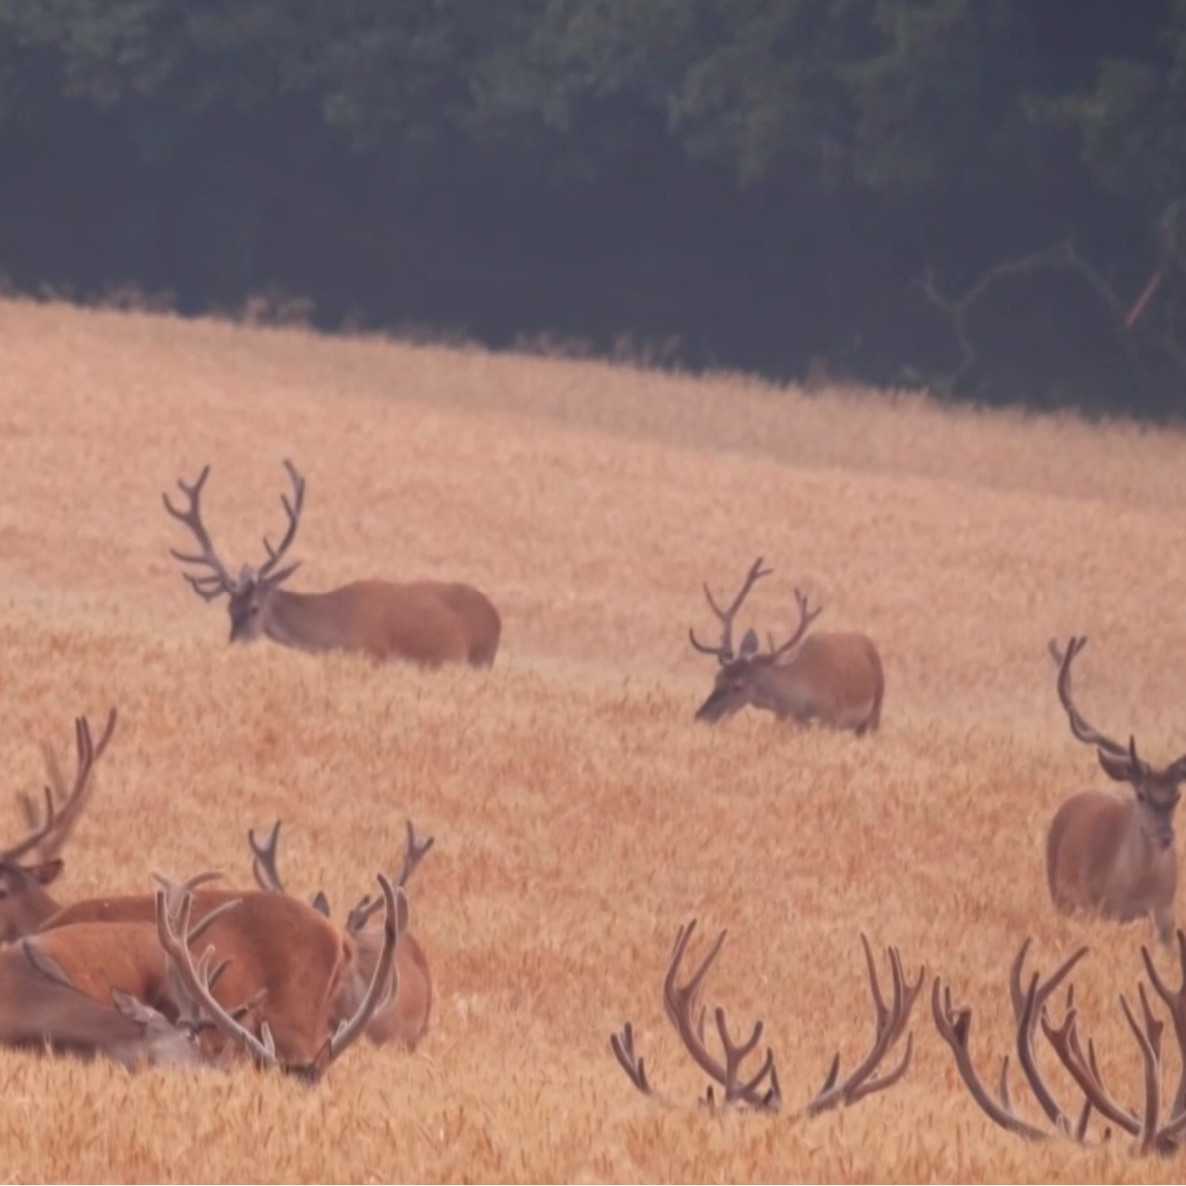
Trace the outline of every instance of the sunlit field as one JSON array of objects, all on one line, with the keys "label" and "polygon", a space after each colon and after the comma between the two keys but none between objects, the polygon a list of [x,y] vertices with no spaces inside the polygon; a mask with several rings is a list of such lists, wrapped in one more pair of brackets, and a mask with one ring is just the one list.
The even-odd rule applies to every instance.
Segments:
[{"label": "sunlit field", "polygon": [[[1135,994],[1152,928],[1056,916],[1044,884],[1044,828],[1064,795],[1107,780],[1060,710],[1047,639],[1087,633],[1074,687],[1088,719],[1162,763],[1186,751],[1181,669],[1186,649],[1186,434],[1131,425],[941,408],[921,395],[779,389],[739,376],[696,378],[613,366],[8,301],[0,305],[0,613],[4,840],[24,827],[15,794],[40,786],[44,739],[70,764],[73,716],[121,719],[56,888],[62,898],[150,889],[152,874],[222,870],[230,884],[251,885],[245,830],[285,820],[283,870],[294,893],[326,889],[337,916],[399,863],[406,817],[437,843],[410,885],[413,928],[431,958],[437,995],[430,1031],[414,1055],[358,1043],[316,1088],[255,1070],[144,1073],[21,1052],[0,1053],[0,1178],[22,1180],[950,1180],[1181,1181],[1185,1160],[1134,1159],[1127,1134],[1091,1151],[1060,1140],[1032,1146],[996,1128],[971,1100],[930,1017],[930,978],[939,973],[973,1009],[972,1050],[988,1084],[1014,1046],[1007,966],[1027,934],[1046,973],[1081,943],[1092,950],[1075,974],[1076,1001],[1115,1095],[1140,1110],[1143,1061],[1116,998]],[[502,646],[493,669],[424,671],[348,655],[312,656],[272,645],[229,648],[225,603],[203,604],[183,582],[167,548],[191,544],[159,498],[211,462],[205,517],[224,558],[258,564],[282,528],[287,456],[309,480],[292,589],[323,590],[361,577],[462,579],[485,589],[503,613]],[[714,632],[701,584],[729,597],[758,554],[775,570],[750,596],[738,623],[786,637],[798,586],[825,609],[815,629],[863,629],[879,644],[887,675],[882,730],[871,738],[792,728],[750,710],[713,729],[691,720],[716,670],[687,640]],[[705,1083],[662,1013],[661,984],[678,924],[699,918],[695,957],[723,927],[730,935],[706,991],[741,1033],[762,1017],[786,1097],[781,1114],[711,1113],[696,1104]],[[874,1027],[859,934],[928,973],[912,1022],[915,1058],[903,1082],[844,1111],[801,1119],[837,1050],[845,1073],[866,1054]],[[610,1055],[609,1036],[629,1018],[663,1104],[638,1094]],[[1040,1061],[1064,1109],[1075,1116],[1082,1098],[1041,1039]],[[1050,1128],[1014,1067],[1013,1101],[1029,1121]],[[1167,1024],[1163,1094],[1173,1095],[1181,1060]],[[1177,984],[1176,958],[1159,951],[1158,966]]]}]

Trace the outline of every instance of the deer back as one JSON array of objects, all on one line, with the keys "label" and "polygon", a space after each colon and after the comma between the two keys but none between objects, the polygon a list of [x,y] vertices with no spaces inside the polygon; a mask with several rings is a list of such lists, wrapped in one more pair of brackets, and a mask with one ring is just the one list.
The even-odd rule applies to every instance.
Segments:
[{"label": "deer back", "polygon": [[448,662],[464,662],[468,658],[469,644],[465,627],[458,614],[430,590],[375,580],[355,582],[326,593],[299,593],[278,589],[272,591],[263,610],[262,629],[272,641],[310,651],[361,650],[378,660],[405,659],[429,667]]},{"label": "deer back", "polygon": [[466,583],[427,580],[413,583],[409,588],[423,589],[437,596],[462,622],[468,643],[467,660],[473,667],[488,667],[492,665],[498,649],[501,633],[501,617],[491,600],[478,589]]},{"label": "deer back", "polygon": [[871,715],[879,710],[884,691],[883,668],[875,644],[862,632],[818,632],[808,636],[787,661],[770,665],[769,678],[778,682],[791,710],[790,715],[814,718],[837,728],[856,728],[868,722]]}]

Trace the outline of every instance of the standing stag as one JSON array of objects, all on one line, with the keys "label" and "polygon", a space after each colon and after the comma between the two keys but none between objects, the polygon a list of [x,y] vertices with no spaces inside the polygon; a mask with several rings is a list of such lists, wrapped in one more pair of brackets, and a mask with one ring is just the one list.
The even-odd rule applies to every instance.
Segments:
[{"label": "standing stag", "polygon": [[1186,754],[1159,770],[1138,757],[1134,736],[1125,747],[1094,729],[1074,706],[1071,690],[1071,664],[1088,640],[1084,637],[1071,637],[1064,653],[1052,639],[1048,648],[1059,668],[1057,689],[1075,738],[1096,748],[1099,763],[1112,780],[1130,784],[1134,797],[1121,800],[1106,792],[1090,790],[1077,793],[1063,802],[1051,822],[1046,845],[1048,882],[1053,903],[1060,911],[1087,910],[1121,922],[1151,915],[1161,942],[1168,943],[1173,935],[1177,866],[1172,817],[1180,796],[1180,785],[1186,777]]},{"label": "standing stag", "polygon": [[755,583],[773,570],[763,569],[761,556],[752,564],[742,587],[727,609],[720,609],[706,583],[703,590],[713,612],[722,623],[721,644],[716,647],[703,645],[689,628],[689,640],[699,652],[716,656],[720,665],[712,691],[696,713],[696,719],[714,724],[749,705],[772,712],[781,720],[793,719],[802,725],[815,721],[833,728],[853,730],[858,736],[878,729],[884,692],[884,670],[875,644],[864,634],[852,632],[825,632],[803,637],[823,607],[809,610],[806,597],[796,588],[795,595],[800,615],[797,628],[787,641],[778,646],[769,636],[769,651],[760,653],[758,637],[751,628],[746,633],[737,652],[732,648],[733,619]]},{"label": "standing stag", "polygon": [[334,649],[362,651],[379,660],[406,659],[430,668],[455,661],[486,668],[493,663],[499,644],[502,619],[486,595],[466,584],[426,580],[399,584],[378,580],[357,581],[325,593],[296,593],[280,587],[300,565],[297,561],[278,568],[295,537],[303,508],[306,482],[290,460],[283,461],[294,491],[280,498],[289,524],[278,548],[263,537],[267,560],[257,569],[244,565],[235,579],[218,556],[201,518],[200,497],[211,468],[207,464],[193,485],[179,479],[178,484],[189,503],[187,510],[178,510],[163,493],[164,509],[192,532],[201,550],[192,554],[169,549],[180,562],[209,570],[203,574],[182,573],[195,592],[207,601],[229,596],[230,642],[248,642],[264,636],[282,645],[317,653]]}]

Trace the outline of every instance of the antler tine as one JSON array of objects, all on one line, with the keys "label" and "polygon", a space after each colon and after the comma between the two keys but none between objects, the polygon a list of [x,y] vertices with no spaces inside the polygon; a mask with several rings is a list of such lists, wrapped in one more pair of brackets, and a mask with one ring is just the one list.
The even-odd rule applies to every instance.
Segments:
[{"label": "antler tine", "polygon": [[400,917],[406,918],[408,907],[403,887],[394,887],[385,874],[379,873],[377,877],[385,905],[384,936],[383,946],[365,995],[354,1015],[340,1024],[336,1031],[326,1042],[312,1064],[305,1072],[311,1081],[317,1081],[325,1072],[329,1065],[350,1047],[363,1032],[373,1015],[390,997],[399,995],[399,974],[395,963],[396,949],[401,929]]},{"label": "antler tine", "polygon": [[810,626],[823,610],[823,606],[816,607],[813,611],[808,609],[808,597],[796,588],[794,593],[799,612],[799,622],[797,628],[789,639],[775,648],[772,638],[769,643],[772,656],[776,657],[783,654],[798,644]]},{"label": "antler tine", "polygon": [[892,1086],[906,1073],[912,1057],[912,1038],[908,1039],[903,1059],[891,1072],[880,1076],[875,1073],[889,1051],[898,1041],[906,1026],[925,979],[925,968],[920,969],[919,979],[912,985],[906,981],[898,950],[891,946],[887,952],[891,969],[892,1003],[887,1005],[882,995],[875,963],[867,937],[862,933],[860,937],[864,951],[875,1016],[875,1032],[873,1044],[865,1058],[846,1079],[838,1082],[839,1056],[835,1057],[825,1085],[806,1107],[806,1114],[812,1116],[839,1106],[855,1103],[865,1096]]},{"label": "antler tine", "polygon": [[[1159,1060],[1154,1045],[1153,1034],[1142,1027],[1133,1015],[1125,995],[1121,993],[1120,1001],[1126,1020],[1141,1050],[1145,1067],[1145,1110],[1138,1149],[1141,1154],[1147,1154],[1152,1148],[1158,1133],[1158,1119],[1160,1103]],[[1146,1022],[1151,1018],[1148,1008],[1147,1001],[1143,1001]],[[1140,995],[1144,998],[1144,986],[1140,985]]]},{"label": "antler tine", "polygon": [[[1062,1026],[1055,1026],[1043,1016],[1041,1022],[1044,1034],[1059,1058],[1083,1093],[1088,1107],[1092,1106],[1106,1118],[1134,1136],[1141,1131],[1141,1123],[1137,1117],[1117,1103],[1104,1084],[1094,1053],[1094,1047],[1089,1043],[1089,1054],[1085,1057],[1078,1033],[1076,1008],[1068,1008]],[[1075,1132],[1084,1132],[1081,1119]]]},{"label": "antler tine", "polygon": [[285,458],[283,464],[289,475],[293,488],[293,497],[291,502],[286,494],[281,494],[281,503],[288,519],[288,524],[285,535],[277,548],[273,548],[266,536],[262,540],[269,558],[260,568],[258,574],[260,578],[269,577],[274,583],[278,583],[293,572],[298,565],[293,564],[280,573],[270,575],[276,565],[284,555],[294,540],[302,513],[305,494],[305,480],[290,459]]},{"label": "antler tine", "polygon": [[167,512],[190,530],[202,551],[198,553],[185,553],[173,548],[169,549],[171,555],[184,564],[195,564],[207,567],[212,571],[205,575],[182,574],[184,578],[204,600],[212,600],[224,593],[233,593],[236,585],[218,556],[211,539],[202,521],[200,503],[202,491],[211,469],[207,463],[195,483],[189,484],[179,478],[176,483],[189,502],[189,508],[185,511],[178,510],[171,502],[168,494],[162,492],[162,502]]},{"label": "antler tine", "polygon": [[736,1044],[729,1033],[725,1010],[719,1005],[714,1011],[717,1030],[725,1055],[725,1093],[724,1102],[728,1104],[741,1100],[757,1108],[777,1107],[778,1101],[770,1101],[766,1092],[760,1092],[761,1085],[774,1069],[774,1052],[768,1047],[764,1060],[759,1069],[749,1080],[739,1083],[738,1078],[742,1062],[758,1045],[764,1031],[764,1021],[756,1020],[749,1040]]},{"label": "antler tine", "polygon": [[1034,973],[1024,999],[1022,1014],[1017,1027],[1016,1044],[1019,1061],[1035,1097],[1050,1121],[1062,1131],[1068,1133],[1072,1131],[1071,1122],[1056,1102],[1041,1076],[1033,1048],[1033,1036],[1038,1020],[1042,1015],[1045,1001],[1087,950],[1083,948],[1071,955],[1043,987],[1038,973]]},{"label": "antler tine", "polygon": [[158,889],[155,896],[158,937],[177,982],[195,1010],[203,1010],[218,1029],[235,1042],[241,1044],[260,1065],[279,1066],[274,1043],[261,1041],[229,1013],[214,997],[211,988],[209,964],[212,950],[208,948],[201,961],[200,968],[195,967],[187,940],[190,933],[189,925],[192,906],[192,893],[184,892],[174,916],[169,909],[166,892]]},{"label": "antler tine", "polygon": [[[1046,1141],[1050,1134],[1023,1120],[1013,1112],[1006,1088],[1002,1093],[1002,1102],[998,1103],[985,1088],[971,1059],[969,1041],[972,1013],[971,1008],[953,1009],[950,987],[942,984],[940,977],[936,976],[933,982],[932,997],[932,1014],[939,1034],[951,1049],[959,1072],[977,1105],[1000,1127],[1033,1142]],[[1007,1058],[1002,1069],[1002,1085],[1007,1082]]]},{"label": "antler tine", "polygon": [[689,629],[689,637],[693,646],[700,652],[715,655],[722,664],[730,662],[734,656],[732,640],[732,628],[734,616],[758,579],[771,574],[772,570],[762,568],[763,557],[759,556],[751,566],[741,588],[727,609],[723,610],[719,607],[707,584],[703,585],[704,592],[710,607],[722,624],[722,638],[720,647],[710,647],[700,643],[696,638],[692,629]]},{"label": "antler tine", "polygon": [[253,854],[252,869],[255,879],[261,890],[282,894],[286,893],[276,865],[279,834],[283,822],[278,818],[274,823],[267,840],[262,843],[256,840],[254,829],[249,828],[247,835],[249,844]]},{"label": "antler tine", "polygon": [[1141,953],[1145,968],[1153,988],[1168,1009],[1181,1054],[1182,1068],[1170,1112],[1172,1117],[1186,1116],[1186,933],[1179,928],[1177,935],[1182,981],[1177,990],[1172,990],[1161,977],[1146,946],[1142,945]]},{"label": "antler tine", "polygon": [[[55,788],[44,786],[45,818],[38,826],[34,813],[26,800],[25,814],[33,830],[29,835],[15,845],[0,852],[0,860],[12,861],[37,848],[45,861],[56,857],[74,829],[88,798],[88,790],[94,766],[104,751],[114,731],[117,719],[117,708],[110,709],[104,730],[97,745],[93,743],[86,717],[75,718],[77,768],[74,783],[69,792],[65,792],[56,762],[47,761],[48,775]],[[54,789],[63,801],[55,805]]]},{"label": "antler tine", "polygon": [[[430,836],[419,845],[416,840],[413,822],[409,818],[406,822],[406,842],[402,868],[396,886],[403,889],[419,864],[435,843],[435,837]],[[368,894],[363,896],[347,917],[346,928],[349,934],[355,933],[364,926],[383,903],[383,898]]]},{"label": "antler tine", "polygon": [[[717,1027],[724,1049],[726,1062],[723,1066],[708,1050],[704,1042],[702,1018],[698,1024],[693,1018],[704,981],[722,948],[728,932],[723,930],[691,978],[682,986],[678,984],[680,969],[697,922],[695,918],[679,928],[665,980],[663,993],[665,1011],[693,1060],[713,1080],[725,1089],[725,1104],[740,1102],[758,1109],[776,1108],[781,1100],[772,1052],[768,1051],[764,1062],[756,1074],[744,1082],[739,1082],[741,1062],[754,1050],[761,1038],[764,1027],[761,1021],[757,1022],[749,1039],[741,1044],[734,1043],[728,1032],[727,1021],[723,1008],[714,1010]],[[770,1089],[761,1090],[767,1077],[771,1083]]]},{"label": "antler tine", "polygon": [[611,1049],[619,1064],[633,1085],[644,1095],[653,1096],[654,1092],[648,1080],[645,1067],[645,1059],[635,1053],[632,1023],[626,1021],[621,1032],[612,1034],[610,1040]]},{"label": "antler tine", "polygon": [[[1130,746],[1124,746],[1101,733],[1088,723],[1073,703],[1070,674],[1073,661],[1088,641],[1086,636],[1072,636],[1061,659],[1057,686],[1059,696],[1067,715],[1072,733],[1077,739],[1119,756],[1129,756],[1136,762],[1135,742],[1130,739]],[[1052,640],[1050,647],[1052,655],[1058,656],[1058,646]]]}]

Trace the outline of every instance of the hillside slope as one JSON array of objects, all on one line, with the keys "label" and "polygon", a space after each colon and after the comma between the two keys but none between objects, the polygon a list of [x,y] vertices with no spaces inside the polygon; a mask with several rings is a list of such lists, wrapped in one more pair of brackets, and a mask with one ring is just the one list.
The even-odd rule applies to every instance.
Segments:
[{"label": "hillside slope", "polygon": [[[1075,996],[1119,1097],[1140,1100],[1140,1057],[1114,1001],[1135,989],[1148,930],[1060,918],[1049,907],[1042,864],[1043,828],[1068,790],[1105,783],[1091,751],[1071,738],[1055,694],[1047,638],[1086,632],[1076,696],[1093,722],[1162,761],[1186,750],[1179,667],[1186,649],[1185,434],[1118,424],[945,410],[919,396],[776,390],[737,376],[693,378],[598,365],[7,301],[0,304],[0,617],[3,768],[12,793],[40,783],[40,739],[65,749],[74,714],[122,710],[92,808],[68,851],[62,895],[147,888],[152,869],[183,876],[213,866],[246,883],[245,828],[286,820],[285,872],[294,888],[324,887],[341,910],[398,860],[406,815],[438,842],[413,884],[413,922],[431,957],[440,995],[431,1033],[416,1056],[356,1047],[317,1092],[255,1074],[141,1075],[12,1053],[0,1055],[0,1159],[16,1179],[685,1179],[1178,1179],[1181,1165],[1130,1162],[1123,1139],[1092,1155],[1061,1145],[1030,1147],[994,1129],[967,1096],[929,1017],[929,991],[915,1014],[915,1061],[904,1084],[847,1112],[810,1121],[664,1109],[635,1094],[609,1055],[608,1034],[632,1017],[655,1082],[690,1101],[702,1086],[661,1014],[660,985],[677,924],[693,916],[731,936],[709,989],[740,1029],[762,1016],[790,1102],[812,1096],[835,1049],[851,1067],[872,1031],[858,932],[949,978],[976,1011],[972,1044],[987,1079],[1010,1047],[1007,965],[1026,934],[1046,971],[1082,941],[1092,945]],[[312,657],[274,647],[228,648],[225,608],[204,606],[181,580],[167,548],[185,544],[159,497],[210,462],[206,520],[229,562],[257,561],[281,524],[285,456],[309,479],[292,588],[323,589],[362,577],[450,576],[485,588],[504,613],[503,646],[493,670],[425,673],[348,656]],[[741,614],[761,632],[787,633],[798,585],[825,607],[819,628],[863,628],[879,642],[888,675],[882,733],[870,739],[791,730],[751,712],[713,730],[691,722],[715,665],[689,648],[686,629],[712,630],[700,583],[729,595],[759,553],[774,569]],[[1078,1097],[1051,1069],[1068,1108]],[[19,832],[13,801],[2,834]]]}]

